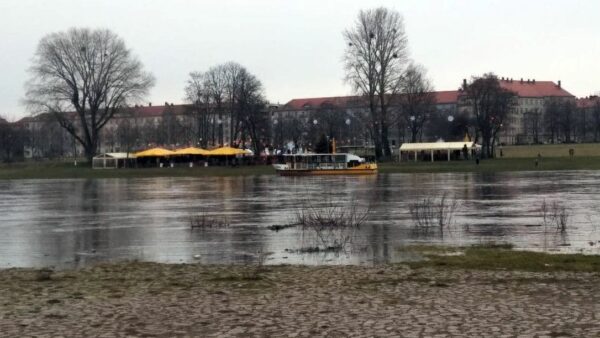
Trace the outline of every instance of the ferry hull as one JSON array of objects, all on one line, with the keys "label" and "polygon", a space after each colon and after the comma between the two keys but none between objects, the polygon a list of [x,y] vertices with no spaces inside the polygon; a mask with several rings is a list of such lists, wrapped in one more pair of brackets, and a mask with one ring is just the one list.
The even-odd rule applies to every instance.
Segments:
[{"label": "ferry hull", "polygon": [[378,169],[376,164],[364,164],[352,168],[338,169],[297,169],[277,168],[277,172],[282,176],[302,176],[325,175],[372,175],[377,174]]},{"label": "ferry hull", "polygon": [[277,173],[282,176],[308,176],[331,175],[372,175],[377,174],[377,169],[358,169],[354,170],[350,169],[324,170],[299,170],[277,170]]}]

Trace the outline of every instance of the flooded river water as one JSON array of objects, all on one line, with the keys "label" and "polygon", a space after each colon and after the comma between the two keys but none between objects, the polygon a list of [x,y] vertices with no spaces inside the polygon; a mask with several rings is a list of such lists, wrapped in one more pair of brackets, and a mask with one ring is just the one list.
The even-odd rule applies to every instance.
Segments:
[{"label": "flooded river water", "polygon": [[[257,254],[269,252],[267,263],[314,264],[372,264],[407,259],[398,248],[408,243],[443,243],[451,245],[494,242],[511,243],[517,247],[537,250],[600,253],[600,172],[595,171],[545,172],[408,174],[382,174],[371,177],[280,177],[276,176],[120,179],[0,180],[0,268],[53,266],[59,268],[84,266],[104,261],[137,260],[164,262],[242,263],[254,260]],[[342,252],[298,253],[300,249],[311,246],[310,237],[299,227],[273,231],[267,228],[271,225],[293,223],[297,211],[307,204],[317,209],[323,206],[339,205],[369,212],[368,220],[354,233],[353,240]],[[425,234],[415,231],[408,205],[429,196],[445,194],[458,202],[452,227],[442,234],[435,230]],[[544,200],[550,205],[556,200],[569,214],[567,231],[563,233],[543,224],[540,209]],[[190,219],[200,214],[210,217],[225,217],[230,227],[217,229],[190,229]]]}]

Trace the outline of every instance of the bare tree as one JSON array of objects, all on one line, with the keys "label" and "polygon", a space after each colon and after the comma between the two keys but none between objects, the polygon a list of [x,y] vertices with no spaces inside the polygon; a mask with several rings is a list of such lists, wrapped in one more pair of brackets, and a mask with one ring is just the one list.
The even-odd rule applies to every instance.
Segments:
[{"label": "bare tree", "polygon": [[376,157],[379,158],[392,156],[388,136],[390,119],[388,115],[389,99],[398,91],[398,87],[405,66],[408,61],[407,38],[405,33],[403,19],[399,12],[380,7],[375,9],[360,11],[353,28],[344,32],[344,38],[348,46],[344,56],[346,75],[346,81],[350,83],[355,91],[367,99],[370,115],[368,124],[375,147]]},{"label": "bare tree", "polygon": [[471,108],[477,127],[479,133],[482,139],[482,145],[483,157],[489,158],[494,156],[495,141],[499,132],[503,128],[508,116],[512,111],[515,104],[516,93],[508,90],[501,87],[499,82],[497,76],[491,73],[487,73],[480,77],[473,77],[471,83],[464,83],[462,88],[467,105]]},{"label": "bare tree", "polygon": [[269,115],[266,106],[266,100],[264,100],[262,83],[252,74],[242,67],[239,70],[235,86],[234,99],[235,114],[240,123],[241,140],[244,141],[249,138],[253,149],[256,155],[259,155],[264,146],[264,140],[268,137],[269,121]]},{"label": "bare tree", "polygon": [[567,100],[563,98],[554,98],[547,101],[546,106],[546,112],[544,118],[547,130],[550,134],[551,142],[553,143],[557,140],[561,140],[566,143],[573,142],[572,137],[575,130],[577,119],[576,114],[577,110],[575,102],[572,100]]},{"label": "bare tree", "polygon": [[190,108],[186,112],[191,115],[194,122],[194,132],[195,142],[206,148],[210,137],[210,122],[212,114],[211,93],[207,85],[206,74],[201,72],[191,72],[185,88],[185,100],[191,103]]},{"label": "bare tree", "polygon": [[540,143],[540,134],[542,126],[542,113],[536,108],[525,112],[523,116],[524,130],[527,136],[531,136],[531,141],[536,144]]},{"label": "bare tree", "polygon": [[574,101],[570,100],[563,100],[559,106],[559,110],[558,123],[562,132],[564,139],[564,143],[570,143],[573,141],[572,138],[576,123],[577,118],[576,115],[576,105]]},{"label": "bare tree", "polygon": [[421,65],[409,64],[400,85],[399,107],[400,105],[400,117],[409,129],[411,134],[411,142],[416,142],[419,137],[422,133],[424,126],[432,116],[435,111],[435,97],[433,93],[433,87],[426,75],[426,70]]},{"label": "bare tree", "polygon": [[555,143],[555,142],[559,135],[559,128],[560,106],[561,104],[559,100],[554,98],[546,101],[545,106],[544,122],[546,130],[546,132],[550,134],[549,139],[551,143]]},{"label": "bare tree", "polygon": [[315,125],[311,122],[311,139],[315,140],[322,135],[325,135],[330,138],[334,138],[339,141],[344,137],[344,129],[347,129],[346,120],[349,118],[346,114],[345,109],[332,104],[324,104],[319,107],[310,114],[309,122],[316,120],[319,122]]},{"label": "bare tree", "polygon": [[[224,143],[224,132],[223,128],[224,108],[226,97],[226,85],[227,87],[226,71],[223,65],[218,65],[210,68],[205,75],[205,86],[210,96],[210,101],[214,108],[215,114],[211,120],[211,133],[212,145],[215,145],[215,139],[220,146]],[[215,130],[217,134],[216,139],[215,136]]]},{"label": "bare tree", "polygon": [[187,143],[185,137],[186,136],[181,122],[178,118],[175,111],[173,106],[165,103],[165,109],[162,115],[162,117],[158,126],[159,128],[159,137],[156,141],[160,144],[165,145],[171,147],[177,147],[182,144]]},{"label": "bare tree", "polygon": [[600,99],[596,98],[594,98],[594,104],[592,110],[593,125],[594,135],[594,142],[596,142],[600,141]]},{"label": "bare tree", "polygon": [[192,108],[197,116],[198,121],[202,126],[205,139],[211,138],[214,146],[216,138],[219,144],[225,144],[225,124],[229,127],[227,138],[232,144],[239,140],[243,142],[249,139],[257,155],[262,149],[262,141],[268,138],[269,126],[268,113],[264,97],[262,83],[244,67],[234,62],[228,62],[224,64],[214,66],[204,73],[192,72],[186,86],[186,100],[193,103]]},{"label": "bare tree", "polygon": [[85,28],[73,28],[67,31],[49,34],[40,41],[30,69],[31,79],[27,84],[26,100],[35,113],[50,112],[54,115],[62,127],[68,131],[84,148],[86,157],[90,161],[97,151],[100,131],[118,110],[137,100],[141,100],[153,85],[154,81],[153,77],[144,71],[141,62],[127,49],[123,40],[109,30],[92,30]]},{"label": "bare tree", "polygon": [[286,117],[280,118],[274,128],[275,130],[275,143],[283,146],[289,141],[291,141],[296,149],[300,148],[306,141],[303,137],[309,129],[309,124],[304,118],[293,115]]},{"label": "bare tree", "polygon": [[27,124],[28,126],[26,145],[29,149],[31,158],[54,158],[62,156],[70,149],[69,144],[73,144],[73,137],[69,134],[61,127],[53,116],[49,114],[44,114],[31,119]]},{"label": "bare tree", "polygon": [[0,118],[0,159],[6,162],[10,162],[18,158],[22,158],[24,146],[26,139],[26,130],[21,125],[14,123],[10,123],[4,119]]},{"label": "bare tree", "polygon": [[241,120],[240,113],[236,104],[237,96],[240,96],[240,90],[244,91],[249,88],[241,89],[242,82],[248,80],[247,75],[250,75],[243,66],[235,62],[231,61],[221,65],[225,81],[225,95],[227,102],[227,112],[229,120],[229,138],[232,143],[241,131],[243,121]]}]

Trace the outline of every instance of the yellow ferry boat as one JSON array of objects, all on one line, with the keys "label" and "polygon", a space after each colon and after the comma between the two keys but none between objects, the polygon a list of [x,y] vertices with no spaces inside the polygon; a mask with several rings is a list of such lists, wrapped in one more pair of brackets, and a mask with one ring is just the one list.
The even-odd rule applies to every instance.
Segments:
[{"label": "yellow ferry boat", "polygon": [[277,172],[283,176],[323,175],[366,175],[377,174],[378,168],[376,163],[368,163],[362,158],[353,154],[335,153],[312,154],[298,154],[284,155],[284,164],[273,164]]}]

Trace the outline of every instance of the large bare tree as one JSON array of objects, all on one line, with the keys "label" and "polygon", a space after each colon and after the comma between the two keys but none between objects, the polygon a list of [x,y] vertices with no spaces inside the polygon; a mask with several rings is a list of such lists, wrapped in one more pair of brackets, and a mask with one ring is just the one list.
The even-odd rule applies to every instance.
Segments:
[{"label": "large bare tree", "polygon": [[126,46],[123,40],[111,31],[102,29],[73,28],[67,31],[49,34],[40,40],[30,68],[31,78],[27,84],[26,100],[34,113],[52,113],[62,127],[70,133],[84,148],[86,158],[91,161],[97,150],[101,130],[117,111],[143,98],[154,84],[152,75],[144,71],[141,63]]},{"label": "large bare tree", "polygon": [[205,87],[206,87],[210,96],[210,100],[212,103],[215,114],[211,120],[211,125],[213,144],[215,146],[215,129],[217,132],[217,142],[220,146],[224,144],[224,130],[223,126],[225,110],[226,92],[227,81],[225,67],[222,65],[218,65],[210,68],[206,73]]},{"label": "large bare tree", "polygon": [[232,61],[230,61],[220,66],[225,80],[225,95],[227,103],[227,113],[229,120],[229,138],[232,143],[241,131],[243,121],[240,119],[239,112],[236,105],[238,93],[243,82],[249,74],[247,70],[241,65]]},{"label": "large bare tree", "polygon": [[426,71],[424,67],[416,64],[410,64],[407,68],[400,85],[400,94],[397,98],[399,102],[400,112],[400,118],[402,121],[402,125],[406,125],[410,131],[411,137],[411,142],[416,142],[420,135],[422,135],[424,125],[431,119],[434,112],[436,100],[433,91],[433,87],[430,81],[426,76]]},{"label": "large bare tree", "polygon": [[214,146],[215,134],[219,144],[224,144],[224,125],[229,126],[228,138],[231,143],[243,142],[249,139],[257,154],[263,149],[261,141],[269,131],[268,116],[261,82],[243,66],[233,61],[211,67],[205,72],[192,72],[185,89],[186,93],[186,100],[193,103],[193,108],[199,112],[204,111],[204,117],[210,126]]},{"label": "large bare tree", "polygon": [[408,42],[405,32],[403,18],[399,12],[382,7],[374,9],[361,10],[353,27],[343,33],[347,46],[344,57],[346,76],[346,81],[352,85],[354,91],[358,94],[365,97],[368,103],[370,115],[368,123],[378,159],[391,156],[388,134],[390,121],[388,114],[389,100],[397,93],[404,69],[408,60]]},{"label": "large bare tree", "polygon": [[237,119],[240,123],[240,128],[241,138],[244,142],[246,139],[250,140],[253,149],[256,155],[259,155],[264,148],[264,141],[268,138],[269,122],[269,115],[266,108],[266,100],[264,99],[262,83],[252,74],[248,72],[245,68],[241,68],[237,76],[237,83],[234,93],[234,103]]},{"label": "large bare tree", "polygon": [[[529,141],[539,145],[540,141],[540,136],[542,129],[542,113],[539,109],[535,108],[527,111],[523,115],[524,131]],[[529,140],[529,135],[531,137]]]},{"label": "large bare tree", "polygon": [[499,82],[497,76],[491,73],[487,73],[480,77],[473,77],[471,83],[464,83],[462,89],[466,103],[470,107],[476,122],[477,129],[482,141],[482,149],[484,158],[494,157],[495,140],[507,121],[508,117],[516,103],[516,93],[508,90],[501,87]]}]

